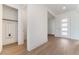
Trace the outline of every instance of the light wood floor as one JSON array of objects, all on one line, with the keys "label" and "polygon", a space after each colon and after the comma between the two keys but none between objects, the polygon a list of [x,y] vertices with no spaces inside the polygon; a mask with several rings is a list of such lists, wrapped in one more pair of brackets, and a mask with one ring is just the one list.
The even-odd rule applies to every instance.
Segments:
[{"label": "light wood floor", "polygon": [[17,44],[14,44],[6,46],[3,47],[3,51],[2,51],[1,55],[75,55],[79,54],[79,41],[78,40],[66,39],[62,38],[58,38],[51,36],[49,36],[48,40],[49,38],[48,42],[41,46],[35,49],[30,52],[29,53],[26,49],[26,44],[18,46]]}]

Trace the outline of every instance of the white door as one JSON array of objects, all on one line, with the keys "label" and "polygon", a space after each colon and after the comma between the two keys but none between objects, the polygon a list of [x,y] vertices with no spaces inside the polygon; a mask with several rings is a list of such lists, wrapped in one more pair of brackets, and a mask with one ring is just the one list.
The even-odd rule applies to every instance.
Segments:
[{"label": "white door", "polygon": [[3,24],[3,45],[10,44],[16,42],[17,42],[17,35],[18,37],[17,32],[18,32],[17,29],[18,31],[17,22],[9,21],[5,21],[4,19]]},{"label": "white door", "polygon": [[70,38],[71,32],[70,34],[71,30],[71,27],[70,29],[71,25],[70,26],[71,22],[70,24],[70,18],[69,17],[61,19],[60,25],[61,24],[60,30],[61,34],[61,37]]}]

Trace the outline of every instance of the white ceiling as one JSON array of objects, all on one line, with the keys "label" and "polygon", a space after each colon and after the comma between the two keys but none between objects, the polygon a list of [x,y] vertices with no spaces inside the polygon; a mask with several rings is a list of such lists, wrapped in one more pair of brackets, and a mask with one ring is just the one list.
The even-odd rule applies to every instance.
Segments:
[{"label": "white ceiling", "polygon": [[[77,4],[46,4],[45,6],[52,11],[55,15],[62,14],[62,13],[74,10],[76,10],[78,6]],[[64,5],[66,8],[65,10],[61,9],[63,8]]]},{"label": "white ceiling", "polygon": [[[53,12],[53,14],[55,14],[53,15],[54,16],[54,15],[58,15],[64,13],[64,12],[72,11],[72,10],[76,10],[78,6],[79,7],[79,5],[78,4],[45,4],[45,5],[48,9],[51,10],[51,12]],[[11,6],[18,8],[19,5],[20,6],[24,9],[24,8],[26,8],[26,4],[9,4]],[[65,6],[66,8],[65,10],[62,9],[63,6]],[[8,5],[8,4],[7,4]]]}]

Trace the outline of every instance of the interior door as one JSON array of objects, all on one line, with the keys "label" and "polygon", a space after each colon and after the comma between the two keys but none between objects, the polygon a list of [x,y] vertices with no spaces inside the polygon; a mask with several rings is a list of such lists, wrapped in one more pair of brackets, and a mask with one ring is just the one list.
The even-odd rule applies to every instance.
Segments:
[{"label": "interior door", "polygon": [[3,41],[3,45],[10,44],[16,42],[17,42],[17,30],[18,26],[17,28],[17,22],[7,21],[3,21],[3,30],[4,28],[3,33],[4,36]]}]

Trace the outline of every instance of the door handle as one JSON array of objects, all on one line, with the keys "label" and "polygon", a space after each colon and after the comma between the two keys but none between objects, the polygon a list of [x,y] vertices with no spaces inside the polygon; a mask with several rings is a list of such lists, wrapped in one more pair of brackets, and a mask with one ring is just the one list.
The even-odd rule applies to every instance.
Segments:
[{"label": "door handle", "polygon": [[12,34],[7,35],[10,37],[11,35]]}]

